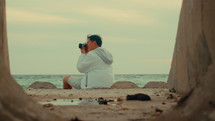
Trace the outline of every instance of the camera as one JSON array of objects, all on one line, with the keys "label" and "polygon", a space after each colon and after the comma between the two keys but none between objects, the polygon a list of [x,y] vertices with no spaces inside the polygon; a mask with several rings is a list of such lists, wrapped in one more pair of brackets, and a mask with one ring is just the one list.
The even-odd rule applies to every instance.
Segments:
[{"label": "camera", "polygon": [[86,49],[87,47],[87,43],[82,43],[84,44],[80,43],[79,44],[79,48],[82,49],[82,48]]}]

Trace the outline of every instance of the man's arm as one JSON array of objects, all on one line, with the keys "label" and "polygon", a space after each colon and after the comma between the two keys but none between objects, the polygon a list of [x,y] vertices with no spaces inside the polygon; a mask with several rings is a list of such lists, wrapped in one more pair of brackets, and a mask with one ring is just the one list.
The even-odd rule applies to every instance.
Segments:
[{"label": "man's arm", "polygon": [[98,60],[98,56],[96,56],[94,52],[89,52],[86,54],[82,53],[79,57],[77,65],[77,70],[78,68],[79,72],[84,73],[86,73],[90,71],[91,67],[95,65]]}]

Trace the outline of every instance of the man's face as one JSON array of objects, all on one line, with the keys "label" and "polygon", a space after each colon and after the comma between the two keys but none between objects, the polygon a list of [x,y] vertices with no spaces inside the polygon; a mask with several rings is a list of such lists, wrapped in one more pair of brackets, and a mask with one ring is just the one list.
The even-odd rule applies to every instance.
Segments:
[{"label": "man's face", "polygon": [[87,43],[87,45],[88,51],[94,50],[93,49],[95,45],[95,41],[90,41],[88,38]]}]

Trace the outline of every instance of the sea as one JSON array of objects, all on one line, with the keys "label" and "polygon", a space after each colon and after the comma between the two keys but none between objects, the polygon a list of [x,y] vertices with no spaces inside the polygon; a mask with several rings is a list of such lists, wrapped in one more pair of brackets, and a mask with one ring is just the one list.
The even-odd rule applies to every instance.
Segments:
[{"label": "sea", "polygon": [[[29,86],[35,82],[49,82],[53,84],[58,88],[62,88],[63,85],[62,80],[65,75],[12,75],[16,81],[20,86],[24,88],[28,88]],[[168,76],[168,74],[115,74],[115,80],[118,81],[128,81],[132,82],[136,84],[140,87],[144,87],[145,84],[151,81],[158,81],[167,82]],[[75,74],[70,75],[74,78],[78,78],[83,77],[83,75]]]}]

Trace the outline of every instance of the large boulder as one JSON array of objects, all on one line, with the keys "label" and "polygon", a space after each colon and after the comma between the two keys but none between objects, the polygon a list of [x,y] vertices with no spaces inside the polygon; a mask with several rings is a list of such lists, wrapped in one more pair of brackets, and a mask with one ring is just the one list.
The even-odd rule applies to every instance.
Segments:
[{"label": "large boulder", "polygon": [[158,81],[152,81],[148,82],[147,84],[145,84],[144,88],[167,88],[167,83],[166,82]]},{"label": "large boulder", "polygon": [[56,89],[57,87],[53,84],[49,82],[35,82],[28,87],[28,88],[41,89]]},{"label": "large boulder", "polygon": [[111,88],[122,89],[128,89],[137,88],[141,88],[134,83],[129,81],[120,81],[115,83],[111,86]]}]

